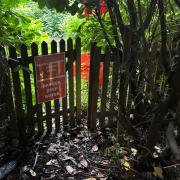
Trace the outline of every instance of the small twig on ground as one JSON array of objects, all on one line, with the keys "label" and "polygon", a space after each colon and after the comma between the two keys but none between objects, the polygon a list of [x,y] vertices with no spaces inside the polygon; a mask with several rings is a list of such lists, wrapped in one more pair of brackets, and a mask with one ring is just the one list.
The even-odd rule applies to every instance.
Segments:
[{"label": "small twig on ground", "polygon": [[33,169],[34,169],[37,163],[38,158],[39,154],[37,151],[36,154],[35,160],[33,166],[32,170]]},{"label": "small twig on ground", "polygon": [[175,164],[164,167],[163,168],[163,169],[174,168],[172,167],[176,168],[176,166],[180,166],[180,162],[179,164]]}]

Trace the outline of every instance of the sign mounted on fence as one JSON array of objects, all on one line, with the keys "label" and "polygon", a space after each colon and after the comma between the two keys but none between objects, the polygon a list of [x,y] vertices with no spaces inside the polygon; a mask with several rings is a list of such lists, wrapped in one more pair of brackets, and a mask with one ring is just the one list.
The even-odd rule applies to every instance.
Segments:
[{"label": "sign mounted on fence", "polygon": [[37,56],[34,58],[35,64],[36,75],[36,79],[37,93],[38,103],[48,102],[48,101],[65,97],[66,95],[66,85],[65,58],[65,53],[56,53],[58,54],[45,55],[41,56]]}]

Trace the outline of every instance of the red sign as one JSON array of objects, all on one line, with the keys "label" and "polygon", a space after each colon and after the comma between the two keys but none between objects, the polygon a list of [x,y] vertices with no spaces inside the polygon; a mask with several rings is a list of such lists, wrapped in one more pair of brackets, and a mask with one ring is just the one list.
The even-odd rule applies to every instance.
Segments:
[{"label": "red sign", "polygon": [[35,57],[36,80],[37,89],[37,93],[38,103],[48,102],[48,101],[65,97],[66,95],[66,78],[65,73],[66,75],[65,68],[65,54],[63,53],[60,53],[56,54],[39,56]]}]

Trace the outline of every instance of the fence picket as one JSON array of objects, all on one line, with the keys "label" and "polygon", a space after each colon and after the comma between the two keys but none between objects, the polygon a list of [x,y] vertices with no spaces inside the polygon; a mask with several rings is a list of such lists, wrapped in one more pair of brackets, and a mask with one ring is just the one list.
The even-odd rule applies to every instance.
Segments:
[{"label": "fence picket", "polygon": [[[66,95],[62,100],[63,115],[63,124],[64,128],[66,128],[68,124],[67,113],[67,82],[65,86],[66,86]],[[60,52],[65,52],[65,41],[63,39],[59,42],[60,46]],[[67,70],[67,65],[66,68],[65,73]]]},{"label": "fence picket", "polygon": [[[55,100],[54,101],[55,115],[55,126],[57,132],[60,128],[60,115],[59,117],[60,109],[60,104],[59,99]],[[52,53],[57,53],[57,42],[53,40],[51,43],[51,53],[54,54]]]},{"label": "fence picket", "polygon": [[100,61],[100,52],[101,52],[100,48],[96,47],[96,44],[92,42],[90,62],[90,66],[89,85],[89,89],[88,110],[88,127],[91,131],[95,131],[96,130],[96,126],[97,110],[97,101],[98,97],[99,79]]},{"label": "fence picket", "polygon": [[75,46],[76,52],[76,103],[77,111],[76,115],[77,123],[80,124],[81,116],[81,39],[78,37],[76,40],[76,46],[75,44],[76,48]]},{"label": "fence picket", "polygon": [[88,98],[88,120],[87,125],[89,130],[91,126],[91,121],[92,117],[91,119],[92,113],[91,115],[92,107],[92,91],[93,79],[94,63],[94,58],[95,48],[96,44],[95,43],[91,43],[90,58],[90,63],[89,70],[90,68],[89,73],[89,86],[88,93],[89,91]]},{"label": "fence picket", "polygon": [[101,105],[100,110],[101,114],[100,123],[101,128],[104,128],[105,122],[106,105],[107,101],[108,86],[109,76],[109,72],[110,62],[111,52],[108,47],[106,47],[105,54],[104,64],[103,69],[103,79],[102,90]]},{"label": "fence picket", "polygon": [[21,63],[23,66],[23,74],[24,80],[25,96],[26,100],[27,114],[27,118],[26,116],[27,122],[27,126],[28,124],[27,130],[29,135],[33,135],[35,131],[34,126],[34,116],[33,112],[32,97],[31,87],[30,72],[28,71],[29,69],[28,54],[27,47],[24,43],[21,47],[20,52],[21,50]]},{"label": "fence picket", "polygon": [[[33,59],[33,67],[34,75],[34,79],[35,85],[34,83],[35,87],[36,99],[36,103],[37,119],[38,129],[38,133],[42,134],[43,132],[44,127],[43,126],[43,119],[42,121],[43,117],[42,119],[43,114],[42,109],[42,104],[38,104],[37,99],[37,90],[36,81],[35,68],[35,64]],[[34,60],[35,55],[36,56],[38,56],[38,47],[36,43],[32,43],[31,46],[32,56]]]},{"label": "fence picket", "polygon": [[[52,124],[51,109],[51,101],[45,103],[46,111],[46,122],[47,124],[46,123],[47,127],[47,131],[49,134],[52,130]],[[42,55],[48,55],[48,46],[46,42],[42,42],[41,46],[42,50]]]},{"label": "fence picket", "polygon": [[68,82],[69,88],[69,99],[70,115],[70,126],[73,127],[75,126],[74,111],[74,85],[73,70],[73,62],[74,58],[73,51],[73,42],[71,38],[69,38],[67,42],[68,54],[68,78],[69,84]]}]

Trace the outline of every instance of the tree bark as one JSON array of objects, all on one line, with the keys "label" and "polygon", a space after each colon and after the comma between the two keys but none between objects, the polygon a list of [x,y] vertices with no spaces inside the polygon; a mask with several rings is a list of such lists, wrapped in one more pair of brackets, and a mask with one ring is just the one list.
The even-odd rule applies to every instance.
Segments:
[{"label": "tree bark", "polygon": [[[147,138],[147,149],[149,149],[152,153],[154,148],[154,147],[158,141],[160,137],[160,135],[159,133],[165,116],[170,109],[174,109],[177,105],[179,101],[180,97],[180,93],[179,95],[180,89],[180,85],[179,81],[180,73],[180,63],[178,63],[176,68],[174,74],[173,72],[172,83],[172,88],[169,96],[164,102],[164,103],[159,106],[159,112],[156,113],[153,119],[152,123],[150,127],[149,134]],[[145,156],[147,155],[147,152],[145,151],[142,153],[144,157]]]}]

